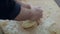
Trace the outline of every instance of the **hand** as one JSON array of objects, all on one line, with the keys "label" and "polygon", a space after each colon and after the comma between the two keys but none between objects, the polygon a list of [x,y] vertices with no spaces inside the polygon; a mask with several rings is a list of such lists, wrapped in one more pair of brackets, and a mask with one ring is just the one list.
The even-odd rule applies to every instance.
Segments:
[{"label": "hand", "polygon": [[30,21],[35,20],[37,23],[38,24],[40,23],[37,21],[41,20],[39,19],[42,18],[42,13],[43,11],[39,8],[31,7],[31,9],[28,9],[24,7],[21,7],[21,10],[19,14],[16,18],[16,20],[21,21],[28,20],[32,20]]}]

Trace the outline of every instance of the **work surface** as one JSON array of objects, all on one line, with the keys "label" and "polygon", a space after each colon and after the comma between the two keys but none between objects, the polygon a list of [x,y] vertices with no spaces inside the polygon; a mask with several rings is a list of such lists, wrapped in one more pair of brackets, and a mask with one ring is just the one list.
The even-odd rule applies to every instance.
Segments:
[{"label": "work surface", "polygon": [[[42,10],[43,8],[43,13],[42,24],[37,27],[33,29],[28,31],[21,28],[20,24],[21,25],[20,23],[22,22],[19,23],[15,21],[9,21],[5,22],[7,21],[3,22],[5,21],[0,21],[2,23],[0,25],[2,25],[2,27],[7,34],[8,34],[9,31],[10,33],[11,34],[52,34],[49,30],[51,30],[52,31],[53,30],[53,33],[54,34],[55,34],[55,29],[54,31],[53,28],[54,29],[52,24],[57,23],[58,23],[58,27],[59,25],[60,20],[59,22],[60,18],[60,9],[54,1],[55,0],[27,0],[24,2],[32,5],[35,6],[40,6],[41,8]],[[56,32],[56,34],[60,34],[59,32]],[[52,29],[52,30],[50,29],[48,28],[52,27]],[[4,26],[4,24],[5,24],[5,25]],[[7,31],[7,29],[8,29],[8,30]],[[60,31],[60,30],[59,29],[59,31]]]}]

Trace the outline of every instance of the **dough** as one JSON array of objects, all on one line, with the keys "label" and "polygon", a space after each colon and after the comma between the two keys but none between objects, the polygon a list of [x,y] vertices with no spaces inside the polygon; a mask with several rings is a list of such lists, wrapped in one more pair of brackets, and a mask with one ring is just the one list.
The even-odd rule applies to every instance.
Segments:
[{"label": "dough", "polygon": [[36,24],[36,22],[34,21],[23,21],[22,27],[25,28],[25,29],[34,27]]}]

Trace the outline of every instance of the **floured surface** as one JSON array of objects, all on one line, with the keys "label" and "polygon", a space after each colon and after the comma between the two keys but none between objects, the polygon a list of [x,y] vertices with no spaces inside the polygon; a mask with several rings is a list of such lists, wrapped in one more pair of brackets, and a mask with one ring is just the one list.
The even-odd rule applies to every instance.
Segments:
[{"label": "floured surface", "polygon": [[[59,7],[57,5],[53,0],[26,0],[26,3],[34,5],[34,6],[40,6],[45,11],[43,12],[43,20],[42,21],[43,21],[43,24],[38,26],[39,26],[31,30],[28,31],[23,29],[23,28],[21,28],[21,24],[22,22],[16,22],[16,21],[5,21],[6,22],[0,20],[0,25],[2,25],[2,27],[5,32],[7,32],[7,34],[8,34],[8,31],[10,34],[52,34],[52,33],[55,34],[55,33],[53,33],[53,32],[57,32],[57,34],[59,34],[59,32],[60,30],[58,30],[58,29],[60,29],[60,28],[57,27],[57,26],[59,26],[60,23],[59,22],[60,22],[60,10]],[[52,29],[55,29],[55,30]],[[56,27],[54,28],[54,27]],[[57,30],[55,31],[55,30]],[[56,28],[57,27],[57,28]],[[58,29],[57,29],[58,28]],[[58,31],[58,32],[57,31]],[[52,32],[52,33],[51,32]]]}]

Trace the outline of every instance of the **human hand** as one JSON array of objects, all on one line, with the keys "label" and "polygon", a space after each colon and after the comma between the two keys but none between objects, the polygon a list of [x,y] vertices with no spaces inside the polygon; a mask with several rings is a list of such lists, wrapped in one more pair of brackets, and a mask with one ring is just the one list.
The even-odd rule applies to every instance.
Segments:
[{"label": "human hand", "polygon": [[43,11],[43,10],[38,7],[31,7],[31,9],[28,9],[24,7],[21,7],[21,12],[20,13],[16,18],[16,20],[22,21],[29,20],[33,21],[33,20],[37,22],[38,25],[41,17],[42,18],[43,13],[42,15]]}]

